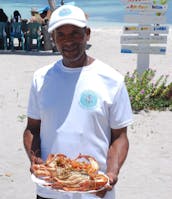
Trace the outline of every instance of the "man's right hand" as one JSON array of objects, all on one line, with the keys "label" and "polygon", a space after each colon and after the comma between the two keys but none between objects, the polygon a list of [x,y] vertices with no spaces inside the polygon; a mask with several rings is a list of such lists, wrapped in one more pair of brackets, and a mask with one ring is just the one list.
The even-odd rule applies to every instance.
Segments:
[{"label": "man's right hand", "polygon": [[33,172],[33,166],[36,164],[43,164],[44,162],[40,157],[32,156],[31,164],[30,171],[32,174]]}]

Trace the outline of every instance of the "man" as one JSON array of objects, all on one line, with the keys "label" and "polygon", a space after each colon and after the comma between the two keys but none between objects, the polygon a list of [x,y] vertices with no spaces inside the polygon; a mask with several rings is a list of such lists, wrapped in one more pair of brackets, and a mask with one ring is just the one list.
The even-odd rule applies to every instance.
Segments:
[{"label": "man", "polygon": [[55,10],[51,16],[48,30],[52,35],[58,49],[62,56],[61,60],[48,66],[42,68],[35,72],[31,89],[28,110],[28,121],[26,129],[24,133],[24,144],[31,163],[35,162],[39,163],[46,160],[48,154],[53,153],[53,154],[62,153],[71,158],[76,157],[79,153],[94,156],[98,162],[101,170],[109,176],[110,183],[110,187],[101,192],[94,194],[64,193],[37,186],[37,198],[63,199],[78,198],[84,199],[99,198],[111,199],[115,197],[114,186],[117,181],[119,171],[126,158],[129,145],[127,135],[127,127],[132,121],[132,113],[129,98],[125,86],[123,76],[112,68],[102,62],[87,55],[86,50],[87,41],[89,40],[91,31],[87,26],[87,19],[84,13],[80,8],[69,5],[64,5]]}]

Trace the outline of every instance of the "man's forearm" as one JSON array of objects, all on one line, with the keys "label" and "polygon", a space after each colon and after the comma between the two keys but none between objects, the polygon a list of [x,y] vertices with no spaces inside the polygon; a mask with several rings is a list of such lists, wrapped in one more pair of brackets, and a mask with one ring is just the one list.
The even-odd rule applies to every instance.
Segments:
[{"label": "man's forearm", "polygon": [[40,142],[39,133],[38,135],[31,133],[32,132],[28,129],[27,128],[24,132],[23,140],[24,142],[24,146],[27,154],[31,162],[33,162],[36,157],[41,157]]},{"label": "man's forearm", "polygon": [[117,177],[121,167],[123,164],[127,156],[129,145],[129,144],[126,132],[122,132],[117,138],[112,139],[112,142],[109,148],[107,160],[107,174],[111,176],[113,182],[111,183],[115,184],[117,180]]}]

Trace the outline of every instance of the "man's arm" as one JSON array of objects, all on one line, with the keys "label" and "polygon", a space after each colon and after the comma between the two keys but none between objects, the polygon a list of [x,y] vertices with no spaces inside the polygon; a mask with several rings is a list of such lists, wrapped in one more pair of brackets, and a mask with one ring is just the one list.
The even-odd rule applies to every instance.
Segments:
[{"label": "man's arm", "polygon": [[106,172],[109,177],[110,183],[111,187],[112,186],[117,182],[118,176],[119,171],[125,160],[126,159],[129,147],[129,143],[127,135],[127,127],[119,129],[111,129],[111,142],[108,153],[107,160],[107,170]]},{"label": "man's arm", "polygon": [[106,173],[109,178],[109,180],[110,186],[107,186],[105,190],[99,192],[98,191],[96,195],[102,198],[103,198],[108,190],[110,191],[116,183],[118,179],[118,174],[122,165],[124,162],[127,156],[129,145],[128,139],[127,136],[127,127],[120,129],[111,129],[111,143],[109,147],[107,158],[107,169]]},{"label": "man's arm", "polygon": [[31,162],[31,164],[34,163],[40,163],[41,161],[41,156],[40,139],[40,127],[41,121],[39,120],[37,120],[29,118],[28,117],[27,126],[24,132],[23,139],[25,149],[28,156]]}]

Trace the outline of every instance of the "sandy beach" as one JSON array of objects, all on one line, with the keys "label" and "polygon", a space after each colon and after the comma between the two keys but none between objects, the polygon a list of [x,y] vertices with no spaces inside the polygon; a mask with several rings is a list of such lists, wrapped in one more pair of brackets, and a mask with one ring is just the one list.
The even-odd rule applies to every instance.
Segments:
[{"label": "sandy beach", "polygon": [[[37,69],[54,61],[61,58],[61,56],[50,52],[30,53],[28,54],[19,52],[13,53],[0,51],[0,72],[1,76],[0,81],[0,127],[1,131],[0,136],[0,189],[1,199],[35,199],[35,186],[30,177],[29,168],[30,165],[23,146],[23,133],[26,123],[26,112],[29,90],[33,73]],[[119,180],[116,186],[116,193],[117,199],[172,199],[172,171],[171,167],[172,163],[172,112],[168,111],[161,112],[155,111],[146,112],[142,111],[138,114],[134,114],[134,123],[128,129],[128,133],[130,144],[130,150],[126,161],[122,168],[119,176]],[[88,54],[102,60],[118,70],[124,75],[129,71],[131,72],[135,70],[137,65],[137,54],[120,54],[120,37],[122,33],[122,27],[114,27],[109,29],[93,29],[91,38],[89,42]],[[172,47],[172,28],[168,34],[167,51],[166,55],[150,55],[150,68],[157,71],[156,76],[165,75],[169,75],[169,81],[172,81],[172,61],[171,57]]]}]

